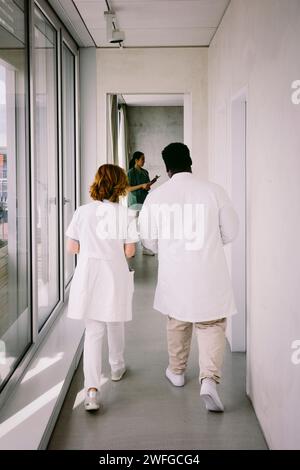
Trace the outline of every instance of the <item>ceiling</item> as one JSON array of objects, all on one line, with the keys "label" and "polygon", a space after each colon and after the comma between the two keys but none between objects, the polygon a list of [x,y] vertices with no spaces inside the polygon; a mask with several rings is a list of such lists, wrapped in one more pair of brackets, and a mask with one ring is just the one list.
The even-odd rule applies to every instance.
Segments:
[{"label": "ceiling", "polygon": [[142,94],[122,94],[122,97],[125,103],[129,106],[184,106],[184,95],[180,94],[146,94],[148,95]]},{"label": "ceiling", "polygon": [[[117,28],[125,33],[124,47],[174,47],[209,46],[214,35],[231,0],[108,0],[109,8],[116,14]],[[111,44],[107,42],[106,33],[106,24],[103,12],[108,10],[105,0],[48,0],[60,14],[63,20],[69,21],[69,29],[73,35],[72,22],[76,30],[75,35],[80,36],[79,45],[84,46],[111,47],[119,47],[119,44]]]}]

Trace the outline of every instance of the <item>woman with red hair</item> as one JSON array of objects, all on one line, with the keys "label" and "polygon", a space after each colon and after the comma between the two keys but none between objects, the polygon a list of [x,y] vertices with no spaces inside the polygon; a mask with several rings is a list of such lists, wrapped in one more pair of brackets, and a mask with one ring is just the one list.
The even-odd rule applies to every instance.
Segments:
[{"label": "woman with red hair", "polygon": [[68,238],[67,247],[69,252],[79,254],[77,266],[71,283],[68,311],[68,318],[85,319],[84,367],[85,389],[86,393],[85,408],[89,411],[99,409],[99,395],[101,379],[102,359],[102,346],[105,330],[107,330],[111,379],[117,381],[121,379],[126,371],[124,359],[124,322],[132,320],[133,272],[129,271],[126,259],[135,255],[135,243],[139,240],[135,224],[135,214],[119,203],[119,197],[126,195],[128,184],[127,176],[123,169],[115,165],[106,164],[99,167],[90,189],[91,202],[81,206],[75,211],[71,222],[66,232]]}]

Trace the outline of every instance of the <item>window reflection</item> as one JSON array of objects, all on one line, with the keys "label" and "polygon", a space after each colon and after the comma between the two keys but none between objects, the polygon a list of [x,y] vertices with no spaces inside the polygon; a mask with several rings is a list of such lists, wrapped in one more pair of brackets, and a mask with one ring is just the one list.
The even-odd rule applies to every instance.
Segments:
[{"label": "window reflection", "polygon": [[[62,67],[62,93],[63,127],[63,151],[64,173],[64,226],[68,227],[75,209],[75,57],[65,44],[63,44]],[[65,248],[65,286],[69,283],[73,274],[75,266],[74,257],[71,253],[67,253]]]},{"label": "window reflection", "polygon": [[57,32],[36,6],[35,11],[35,92],[35,151],[37,182],[37,235],[38,279],[38,308],[39,328],[41,328],[59,300],[59,246],[58,223],[58,185],[57,138]]},{"label": "window reflection", "polygon": [[[63,42],[62,49],[62,69],[58,78],[58,45],[64,34],[58,37],[58,31],[61,26],[57,18],[48,11],[50,22],[34,1],[34,15],[31,26],[26,11],[31,3],[24,0],[0,0],[0,392],[32,344],[32,329],[39,344],[39,332],[60,301],[60,292],[70,280],[74,271],[74,257],[65,253],[65,276],[60,280],[60,237],[64,230],[59,218],[60,213],[66,227],[75,209],[75,141],[76,122],[75,91],[75,55]],[[33,74],[34,127],[30,143],[28,132],[29,126],[27,104],[29,96],[27,28],[34,27],[34,34],[31,69]],[[61,134],[62,165],[58,165],[59,158],[58,143],[58,79],[61,84]],[[32,234],[36,234],[36,252],[31,253]],[[34,372],[34,375],[50,365],[44,361]],[[35,302],[31,303],[30,292],[37,293],[37,313]],[[35,179],[30,181],[30,173],[33,162]],[[36,224],[33,228],[30,213],[35,214]],[[59,179],[63,193],[59,201]],[[38,321],[32,325],[36,312]],[[36,191],[29,191],[33,184]],[[38,272],[32,268],[34,262]],[[60,357],[54,357],[53,361],[58,361]]]},{"label": "window reflection", "polygon": [[26,137],[26,69],[27,45],[25,39],[25,28],[24,1],[15,2],[8,0],[1,3],[0,16],[0,172],[0,387],[4,385],[19,360],[31,342],[31,318],[28,306],[28,229],[29,225],[28,210]]}]

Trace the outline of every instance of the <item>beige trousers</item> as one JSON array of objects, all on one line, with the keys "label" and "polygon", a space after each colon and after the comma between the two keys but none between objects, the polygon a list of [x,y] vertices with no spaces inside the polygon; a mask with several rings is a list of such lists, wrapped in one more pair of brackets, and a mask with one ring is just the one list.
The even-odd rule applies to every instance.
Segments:
[{"label": "beige trousers", "polygon": [[[212,378],[219,384],[221,376],[221,369],[224,355],[225,343],[226,317],[219,320],[195,323],[195,327],[198,345],[199,357],[199,364],[200,370],[199,381],[205,378]],[[169,367],[174,374],[183,374],[186,368],[190,349],[193,327],[193,323],[180,321],[168,316],[167,325],[167,335],[169,359]]]}]

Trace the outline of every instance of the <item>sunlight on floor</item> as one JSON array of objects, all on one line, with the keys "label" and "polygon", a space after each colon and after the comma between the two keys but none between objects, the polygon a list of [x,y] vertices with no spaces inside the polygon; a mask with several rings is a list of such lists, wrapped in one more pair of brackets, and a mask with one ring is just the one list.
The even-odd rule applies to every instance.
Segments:
[{"label": "sunlight on floor", "polygon": [[64,382],[62,381],[50,389],[42,395],[33,401],[18,412],[3,422],[0,426],[0,439],[21,424],[35,413],[54,399],[57,399],[62,387]]},{"label": "sunlight on floor", "polygon": [[64,354],[63,352],[59,352],[52,358],[47,357],[43,358],[40,359],[35,367],[29,370],[25,375],[21,383],[23,383],[49,367],[62,359]]}]

